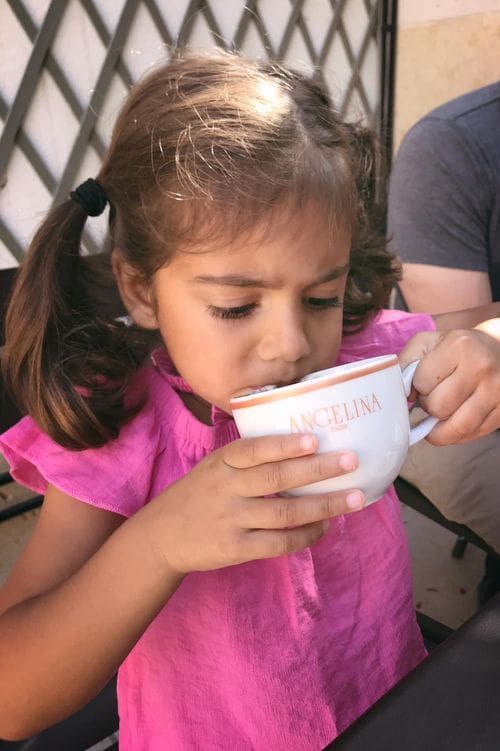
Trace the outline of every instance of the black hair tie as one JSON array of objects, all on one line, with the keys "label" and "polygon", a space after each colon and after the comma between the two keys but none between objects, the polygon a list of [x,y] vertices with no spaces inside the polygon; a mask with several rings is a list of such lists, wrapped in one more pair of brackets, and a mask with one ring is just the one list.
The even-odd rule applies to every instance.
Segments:
[{"label": "black hair tie", "polygon": [[98,216],[103,212],[108,202],[107,196],[102,186],[94,178],[89,178],[78,186],[75,190],[70,193],[70,198],[84,208],[88,216]]}]

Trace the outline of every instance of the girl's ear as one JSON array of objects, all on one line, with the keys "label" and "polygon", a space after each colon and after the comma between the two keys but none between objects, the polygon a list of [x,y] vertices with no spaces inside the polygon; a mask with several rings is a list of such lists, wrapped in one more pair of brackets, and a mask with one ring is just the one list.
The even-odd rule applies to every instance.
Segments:
[{"label": "girl's ear", "polygon": [[158,324],[153,297],[152,287],[144,282],[136,270],[125,261],[119,250],[114,250],[111,257],[113,272],[115,276],[121,297],[130,317],[141,328],[153,330],[158,328]]}]

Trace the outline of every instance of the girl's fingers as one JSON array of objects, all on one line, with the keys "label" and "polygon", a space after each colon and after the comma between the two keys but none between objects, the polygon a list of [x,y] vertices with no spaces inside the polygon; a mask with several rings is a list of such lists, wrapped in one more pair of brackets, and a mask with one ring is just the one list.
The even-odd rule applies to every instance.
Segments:
[{"label": "girl's fingers", "polygon": [[318,440],[314,434],[289,434],[285,435],[271,435],[237,440],[225,446],[222,451],[223,461],[229,466],[236,469],[244,469],[257,466],[264,463],[279,461],[285,459],[303,456],[314,453],[318,446]]},{"label": "girl's fingers", "polygon": [[264,530],[251,531],[246,534],[242,546],[246,560],[253,560],[283,556],[302,550],[318,541],[326,531],[328,527],[327,522],[317,522],[292,529],[276,531]]},{"label": "girl's fingers", "polygon": [[222,451],[223,462],[230,468],[241,470],[237,478],[239,494],[246,497],[255,497],[277,493],[324,479],[339,476],[356,469],[358,462],[356,455],[350,451],[332,452],[320,454],[315,453],[318,443],[317,438],[311,434],[268,436],[251,439],[243,439],[227,445]]},{"label": "girl's fingers", "polygon": [[248,497],[262,496],[284,492],[291,489],[319,481],[343,475],[356,469],[358,462],[356,455],[351,451],[316,454],[262,464],[242,471],[238,479],[241,495]]},{"label": "girl's fingers", "polygon": [[362,491],[353,489],[332,493],[310,496],[292,497],[260,498],[250,499],[245,501],[238,521],[244,529],[254,530],[261,529],[277,529],[294,528],[320,521],[325,521],[336,516],[353,512],[362,508],[365,501]]}]

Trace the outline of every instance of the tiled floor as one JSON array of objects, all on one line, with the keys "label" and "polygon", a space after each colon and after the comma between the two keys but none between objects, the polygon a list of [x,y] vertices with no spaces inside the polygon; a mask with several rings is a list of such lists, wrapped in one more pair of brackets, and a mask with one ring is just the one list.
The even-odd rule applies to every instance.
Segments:
[{"label": "tiled floor", "polygon": [[477,608],[477,596],[476,587],[483,574],[485,554],[473,545],[468,545],[462,559],[458,560],[450,554],[457,537],[407,506],[403,508],[403,516],[409,538],[413,564],[414,590],[415,608],[454,629],[460,626],[473,615]]}]

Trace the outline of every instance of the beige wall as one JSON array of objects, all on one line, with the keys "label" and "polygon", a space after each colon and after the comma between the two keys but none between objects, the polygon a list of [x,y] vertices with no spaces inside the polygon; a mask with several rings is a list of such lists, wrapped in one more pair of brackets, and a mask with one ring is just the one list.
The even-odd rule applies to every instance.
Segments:
[{"label": "beige wall", "polygon": [[409,127],[434,107],[461,94],[500,79],[500,0],[399,0],[399,17],[396,71],[394,144],[396,149]]}]

